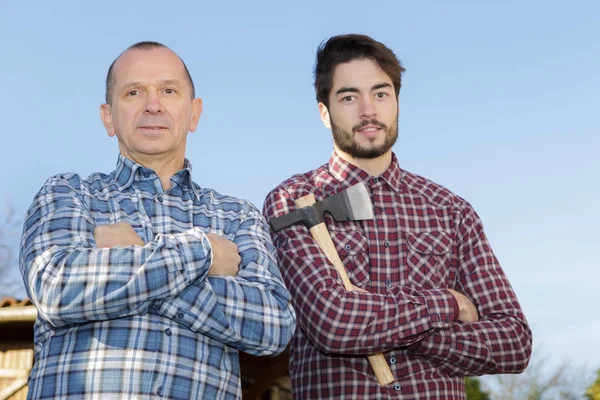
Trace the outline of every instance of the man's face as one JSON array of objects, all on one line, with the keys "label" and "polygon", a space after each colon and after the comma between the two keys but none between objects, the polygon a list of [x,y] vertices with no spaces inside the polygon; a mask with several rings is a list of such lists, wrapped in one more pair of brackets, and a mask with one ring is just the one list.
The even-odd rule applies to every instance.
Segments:
[{"label": "man's face", "polygon": [[392,81],[382,69],[373,61],[369,59],[359,59],[338,65],[334,70],[332,90],[329,95],[329,108],[320,102],[321,117],[325,125],[332,130],[334,142],[338,149],[354,158],[371,159],[379,157],[390,151],[398,136],[398,103]]},{"label": "man's face", "polygon": [[114,84],[112,94],[112,105],[104,104],[101,109],[102,120],[109,136],[117,136],[121,153],[126,157],[145,165],[163,161],[184,162],[187,133],[195,130],[201,113],[201,99],[191,99],[191,87],[185,73],[183,64],[177,55],[167,48],[155,48],[150,50],[133,49],[126,52],[118,59],[113,68]]}]

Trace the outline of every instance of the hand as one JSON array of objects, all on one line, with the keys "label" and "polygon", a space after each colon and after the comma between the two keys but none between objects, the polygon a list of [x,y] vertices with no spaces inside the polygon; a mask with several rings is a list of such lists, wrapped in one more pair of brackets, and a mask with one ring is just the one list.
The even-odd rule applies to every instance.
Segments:
[{"label": "hand", "polygon": [[241,261],[241,257],[238,253],[237,245],[221,236],[213,234],[205,234],[210,242],[212,249],[213,259],[208,274],[210,276],[233,276],[237,275]]},{"label": "hand", "polygon": [[477,310],[474,304],[464,295],[456,291],[451,289],[446,289],[454,296],[457,301],[459,305],[459,315],[458,320],[464,322],[468,323],[473,322],[478,322],[479,318]]},{"label": "hand", "polygon": [[353,284],[350,285],[352,285],[352,289],[349,291],[357,292],[368,293],[368,291],[364,289],[358,287]]},{"label": "hand", "polygon": [[144,246],[145,244],[141,238],[137,234],[129,223],[125,222],[119,222],[113,224],[101,225],[94,228],[93,234],[98,248],[106,248],[134,246]]}]

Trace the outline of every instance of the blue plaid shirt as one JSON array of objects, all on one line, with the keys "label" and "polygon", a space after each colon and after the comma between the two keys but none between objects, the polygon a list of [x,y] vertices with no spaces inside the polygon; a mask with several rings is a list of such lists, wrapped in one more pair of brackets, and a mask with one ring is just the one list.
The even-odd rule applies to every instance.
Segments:
[{"label": "blue plaid shirt", "polygon": [[[120,398],[229,399],[241,397],[239,350],[256,355],[274,355],[285,348],[295,328],[295,316],[290,304],[290,297],[278,271],[267,227],[259,211],[249,203],[200,187],[191,181],[191,164],[186,159],[185,168],[171,177],[172,187],[164,192],[157,174],[119,155],[116,171],[108,175],[97,173],[84,180],[74,173],[51,177],[39,191],[26,217],[21,247],[20,266],[28,295],[39,311],[35,327],[35,364],[29,379],[29,397],[37,399]],[[234,277],[207,277],[212,257],[211,247],[205,233],[219,234],[236,243],[242,260],[239,273]],[[127,221],[147,245],[98,249],[92,233],[95,226]]]}]

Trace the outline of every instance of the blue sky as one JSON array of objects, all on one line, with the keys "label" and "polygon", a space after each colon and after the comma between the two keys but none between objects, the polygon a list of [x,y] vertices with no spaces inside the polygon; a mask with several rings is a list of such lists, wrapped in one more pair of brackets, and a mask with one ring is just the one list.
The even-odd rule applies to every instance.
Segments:
[{"label": "blue sky", "polygon": [[[260,207],[268,191],[290,175],[312,169],[327,161],[332,148],[330,132],[320,123],[311,80],[316,47],[325,39],[339,33],[366,33],[393,49],[406,67],[400,101],[399,141],[394,148],[402,166],[446,186],[472,203],[482,218],[493,247],[515,289],[533,327],[536,344],[542,343],[554,360],[569,359],[596,368],[600,366],[600,263],[598,254],[600,146],[600,3],[594,1],[412,2],[391,1],[213,2],[144,1],[58,2],[3,0],[0,4],[0,72],[3,89],[0,99],[3,151],[0,160],[0,209],[10,203],[21,217],[45,179],[52,174],[73,171],[85,176],[94,171],[110,171],[116,162],[117,144],[106,134],[99,117],[106,71],[111,61],[126,47],[140,40],[159,40],[174,49],[187,63],[205,108],[197,131],[189,137],[187,155],[193,163],[196,183],[250,200]],[[10,294],[19,296],[24,293],[16,286]]]}]

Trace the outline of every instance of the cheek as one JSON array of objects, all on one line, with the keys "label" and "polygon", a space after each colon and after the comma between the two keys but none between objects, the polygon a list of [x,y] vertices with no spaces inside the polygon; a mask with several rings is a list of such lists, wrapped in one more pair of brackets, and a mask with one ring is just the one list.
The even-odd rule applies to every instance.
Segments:
[{"label": "cheek", "polygon": [[122,129],[126,129],[130,126],[135,124],[135,111],[125,108],[121,108],[115,113],[113,113],[113,120],[115,127],[118,127]]},{"label": "cheek", "polygon": [[347,107],[337,111],[335,114],[330,114],[331,121],[337,126],[346,131],[351,131],[353,127],[359,123],[360,121],[356,119],[355,115],[356,115],[350,107]]},{"label": "cheek", "polygon": [[190,113],[187,112],[182,110],[172,110],[174,111],[170,112],[170,117],[172,122],[174,126],[178,128],[178,130],[182,130],[189,127],[190,117]]},{"label": "cheek", "polygon": [[174,104],[165,108],[165,111],[169,116],[175,124],[179,124],[183,123],[187,124],[191,118],[191,110],[187,107],[182,107]]},{"label": "cheek", "polygon": [[399,112],[399,107],[398,103],[393,102],[395,103],[391,103],[384,108],[384,111],[385,115],[391,119],[395,119],[398,116]]}]

